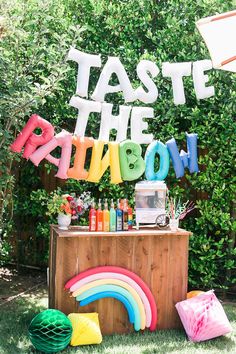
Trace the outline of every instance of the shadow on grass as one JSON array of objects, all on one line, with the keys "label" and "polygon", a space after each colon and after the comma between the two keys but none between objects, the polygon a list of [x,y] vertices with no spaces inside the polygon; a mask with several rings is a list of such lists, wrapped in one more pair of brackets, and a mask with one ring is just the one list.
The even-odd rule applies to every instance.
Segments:
[{"label": "shadow on grass", "polygon": [[0,354],[37,353],[37,351],[33,349],[29,340],[27,330],[30,323],[34,316],[45,309],[45,305],[43,305],[41,300],[45,295],[45,290],[39,289],[34,293],[28,296],[19,298],[13,301],[1,306],[0,311]]},{"label": "shadow on grass", "polygon": [[[146,332],[133,333],[128,335],[121,335],[105,336],[102,343],[96,346],[70,347],[59,353],[71,354],[90,353],[115,354],[135,354],[176,353],[235,353],[235,339],[233,335],[228,337],[221,337],[207,342],[199,343],[193,343],[188,341],[183,330],[166,330],[164,331],[158,331],[154,333]],[[0,354],[33,354],[40,353],[34,349],[29,340],[27,329],[32,319],[36,314],[45,309],[45,306],[40,299],[45,298],[45,291],[39,290],[30,296],[18,299],[1,307],[0,324]],[[229,318],[233,323],[235,328],[236,312],[236,306],[227,305],[225,308]]]}]

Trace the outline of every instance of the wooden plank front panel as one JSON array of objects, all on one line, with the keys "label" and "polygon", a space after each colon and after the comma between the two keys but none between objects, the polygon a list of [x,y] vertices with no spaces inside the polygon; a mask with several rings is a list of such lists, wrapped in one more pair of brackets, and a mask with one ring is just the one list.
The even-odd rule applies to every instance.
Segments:
[{"label": "wooden plank front panel", "polygon": [[151,279],[149,285],[150,283],[150,289],[154,296],[157,306],[158,328],[167,328],[168,324],[168,320],[167,315],[168,315],[167,300],[167,296],[169,276],[167,272],[168,268],[168,250],[169,242],[168,237],[159,236],[152,238],[151,268],[150,266]]},{"label": "wooden plank front panel", "polygon": [[169,271],[172,275],[172,280],[171,297],[169,300],[169,308],[173,310],[171,310],[171,316],[169,320],[169,324],[173,324],[173,328],[181,326],[181,322],[175,308],[175,304],[180,301],[185,300],[187,295],[188,279],[188,244],[189,238],[185,236],[174,236],[170,243]]},{"label": "wooden plank front panel", "polygon": [[[88,269],[89,268],[95,267],[99,264],[98,259],[98,250],[99,238],[87,237],[85,238],[77,238],[78,246],[77,262],[78,262],[78,273],[82,272]],[[94,302],[86,306],[82,307],[77,303],[77,312],[85,313],[98,312],[97,309],[97,302]],[[68,277],[67,281],[72,278]]]},{"label": "wooden plank front panel", "polygon": [[[121,235],[116,238],[116,255],[113,264],[127,269],[129,270],[133,270],[134,248],[134,243],[131,237],[124,237]],[[113,321],[114,321],[113,325],[115,333],[127,333],[133,331],[133,327],[130,323],[128,319],[128,315],[126,310],[122,304],[119,301],[115,300],[115,306],[113,310],[113,316],[114,314]]]},{"label": "wooden plank front panel", "polygon": [[[133,331],[133,326],[130,325],[127,313],[123,305],[115,299],[102,299],[84,307],[79,307],[75,300],[71,298],[69,293],[63,290],[65,283],[75,275],[89,268],[104,265],[114,265],[123,267],[132,271],[139,275],[147,284],[150,288],[155,298],[158,310],[158,328],[174,328],[180,325],[177,313],[174,307],[175,303],[184,299],[187,291],[188,236],[186,232],[182,237],[179,233],[169,235],[157,234],[140,235],[129,237],[121,235],[114,237],[105,236],[71,237],[59,237],[55,235],[57,243],[54,252],[50,251],[50,258],[54,258],[55,263],[50,259],[50,266],[56,269],[50,269],[50,274],[55,274],[55,291],[50,291],[50,296],[55,298],[49,302],[55,304],[55,307],[67,314],[73,312],[98,312],[102,331],[103,334],[122,333]],[[50,289],[52,283],[50,279]]]},{"label": "wooden plank front panel", "polygon": [[[107,298],[96,301],[97,305],[96,310],[99,314],[99,319],[101,327],[102,333],[113,334],[116,329],[116,324],[114,320],[115,313],[113,312],[117,307],[122,305],[120,303],[116,304],[114,303],[119,301],[112,298]],[[96,266],[100,266],[115,265],[116,249],[116,238],[100,237],[98,240],[97,257]]]}]

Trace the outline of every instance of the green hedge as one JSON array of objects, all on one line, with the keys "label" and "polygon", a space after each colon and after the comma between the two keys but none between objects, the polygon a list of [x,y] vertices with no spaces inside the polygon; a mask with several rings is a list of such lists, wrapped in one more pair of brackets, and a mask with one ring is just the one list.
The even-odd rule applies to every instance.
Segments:
[{"label": "green hedge", "polygon": [[[31,113],[36,112],[56,126],[57,131],[63,128],[73,132],[78,111],[68,105],[69,100],[75,92],[77,71],[77,64],[73,62],[66,62],[65,58],[71,45],[81,50],[91,53],[101,53],[104,64],[108,55],[120,57],[135,88],[139,85],[135,72],[136,65],[142,59],[154,60],[160,68],[164,61],[176,62],[193,61],[209,58],[209,54],[203,41],[195,26],[195,22],[200,18],[233,9],[235,2],[219,0],[205,1],[159,1],[142,0],[138,1],[82,0],[47,0],[43,1],[29,0],[26,7],[23,1],[10,1],[3,5],[2,11],[5,18],[3,25],[3,37],[0,43],[1,51],[0,67],[2,73],[0,102],[2,109],[1,124],[2,148],[0,157],[2,162],[1,168],[2,216],[2,231],[5,243],[14,228],[30,224],[39,239],[48,239],[48,227],[46,223],[46,205],[48,196],[42,187],[39,177],[39,169],[34,168],[31,163],[22,160],[9,152],[8,147],[14,136],[24,125]],[[233,173],[235,154],[235,75],[227,72],[212,70],[209,74],[211,83],[215,88],[215,96],[209,99],[197,101],[191,77],[184,79],[186,98],[186,105],[174,106],[170,80],[164,79],[160,73],[156,79],[160,94],[156,102],[153,106],[156,119],[149,123],[149,131],[153,133],[155,138],[164,142],[173,136],[181,146],[185,140],[185,131],[197,133],[199,137],[200,163],[201,173],[190,175],[186,170],[186,176],[181,182],[175,178],[172,166],[167,181],[172,194],[180,196],[185,200],[198,195],[197,205],[198,209],[194,216],[184,221],[183,226],[193,232],[190,242],[189,269],[189,277],[190,287],[199,288],[227,287],[235,283],[235,233],[236,225],[233,219],[233,211],[235,204],[235,180]],[[119,186],[112,186],[108,183],[109,175],[105,174],[100,183],[94,184],[69,180],[63,188],[68,191],[81,191],[85,188],[92,191],[95,197],[101,196],[111,198],[125,197],[132,198],[134,183],[124,183]],[[98,137],[99,118],[95,114],[90,117],[87,133],[89,136]],[[90,92],[94,89],[98,76],[98,70],[92,70]],[[110,102],[118,104],[124,103],[120,95],[109,95]],[[45,252],[34,262],[43,263],[47,256]],[[20,171],[16,185],[14,185],[14,171]],[[11,209],[15,209],[13,220],[9,217]],[[7,246],[2,251],[6,258]],[[48,169],[54,168],[46,164]],[[199,197],[201,192],[204,198]]]}]

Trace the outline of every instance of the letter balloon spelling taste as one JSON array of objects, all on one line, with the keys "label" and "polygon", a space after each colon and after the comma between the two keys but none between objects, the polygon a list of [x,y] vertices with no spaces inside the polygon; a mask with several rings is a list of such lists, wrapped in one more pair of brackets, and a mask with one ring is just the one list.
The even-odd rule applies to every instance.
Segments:
[{"label": "letter balloon spelling taste", "polygon": [[[91,98],[96,101],[104,102],[106,94],[116,92],[123,91],[125,102],[131,102],[135,101],[135,94],[125,69],[118,57],[109,57],[102,71],[100,76],[93,94],[92,94]],[[108,84],[113,74],[116,74],[117,78],[118,78],[119,84],[113,86]]]},{"label": "letter balloon spelling taste", "polygon": [[[147,180],[152,180],[152,181],[156,180],[161,181],[165,179],[168,173],[169,169],[169,155],[168,150],[166,145],[159,141],[153,141],[148,147],[146,151],[145,158],[145,173]],[[159,154],[160,158],[159,169],[156,173],[154,169],[155,163],[155,158],[156,154]]]},{"label": "letter balloon spelling taste", "polygon": [[74,61],[78,63],[78,70],[77,83],[76,94],[80,95],[82,97],[88,97],[88,88],[89,84],[90,72],[91,67],[95,67],[100,68],[101,66],[101,55],[94,55],[82,52],[74,48],[71,48],[68,54],[68,58],[66,59]]},{"label": "letter balloon spelling taste", "polygon": [[[36,114],[32,114],[30,118],[27,123],[23,129],[18,135],[16,139],[10,147],[12,151],[16,152],[20,152],[25,145],[23,156],[24,158],[28,159],[31,154],[35,151],[38,146],[43,145],[49,141],[53,137],[54,133],[54,129],[52,125],[47,121]],[[39,128],[43,131],[40,135],[33,133],[36,128]]]},{"label": "letter balloon spelling taste", "polygon": [[197,99],[203,99],[208,98],[214,95],[215,93],[214,86],[210,86],[206,87],[205,85],[209,80],[209,79],[208,75],[204,74],[204,71],[212,69],[212,64],[211,60],[200,60],[202,61],[197,61],[193,63],[193,78],[195,91]]},{"label": "letter balloon spelling taste", "polygon": [[[159,69],[156,64],[149,60],[141,60],[137,66],[137,74],[139,78],[147,89],[147,93],[142,86],[139,86],[135,91],[136,98],[145,103],[151,103],[155,102],[158,96],[158,90],[155,84],[152,79],[156,77],[159,73]],[[149,72],[150,76],[148,74]]]},{"label": "letter balloon spelling taste", "polygon": [[163,63],[162,72],[163,77],[170,77],[172,81],[172,85],[173,91],[174,102],[176,105],[183,104],[186,102],[184,90],[183,80],[183,76],[190,76],[191,74],[191,67],[192,63],[190,62],[176,63],[171,63],[165,62],[167,63]]},{"label": "letter balloon spelling taste", "polygon": [[194,133],[190,134],[186,133],[187,141],[187,153],[182,150],[180,154],[179,153],[177,145],[175,139],[173,138],[167,141],[166,144],[168,148],[169,153],[172,160],[173,165],[175,172],[177,178],[183,177],[184,173],[184,168],[188,166],[190,173],[199,172],[197,154],[197,134]]}]

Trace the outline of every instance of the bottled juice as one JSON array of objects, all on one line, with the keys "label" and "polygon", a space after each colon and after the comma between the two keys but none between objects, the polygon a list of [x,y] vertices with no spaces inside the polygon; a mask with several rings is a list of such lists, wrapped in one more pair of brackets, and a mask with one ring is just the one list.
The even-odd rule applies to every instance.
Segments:
[{"label": "bottled juice", "polygon": [[116,231],[116,212],[114,206],[113,200],[111,200],[110,215],[110,231],[112,232]]},{"label": "bottled juice", "polygon": [[95,204],[93,200],[90,211],[89,212],[89,231],[96,231],[96,215]]},{"label": "bottled juice", "polygon": [[101,206],[101,199],[99,199],[98,206],[98,208],[96,212],[96,231],[102,231],[103,229],[103,214]]},{"label": "bottled juice", "polygon": [[133,221],[133,209],[130,207],[128,207],[128,230],[131,230],[132,229]]},{"label": "bottled juice", "polygon": [[109,214],[107,199],[105,199],[104,208],[103,212],[102,210],[103,216],[103,230],[104,232],[108,232],[110,227],[110,212]]},{"label": "bottled juice", "polygon": [[118,198],[117,202],[116,217],[116,231],[122,231],[123,229],[123,212],[120,207],[120,203]]},{"label": "bottled juice", "polygon": [[124,231],[128,231],[128,208],[127,201],[128,200],[124,199],[123,208],[123,229]]}]

